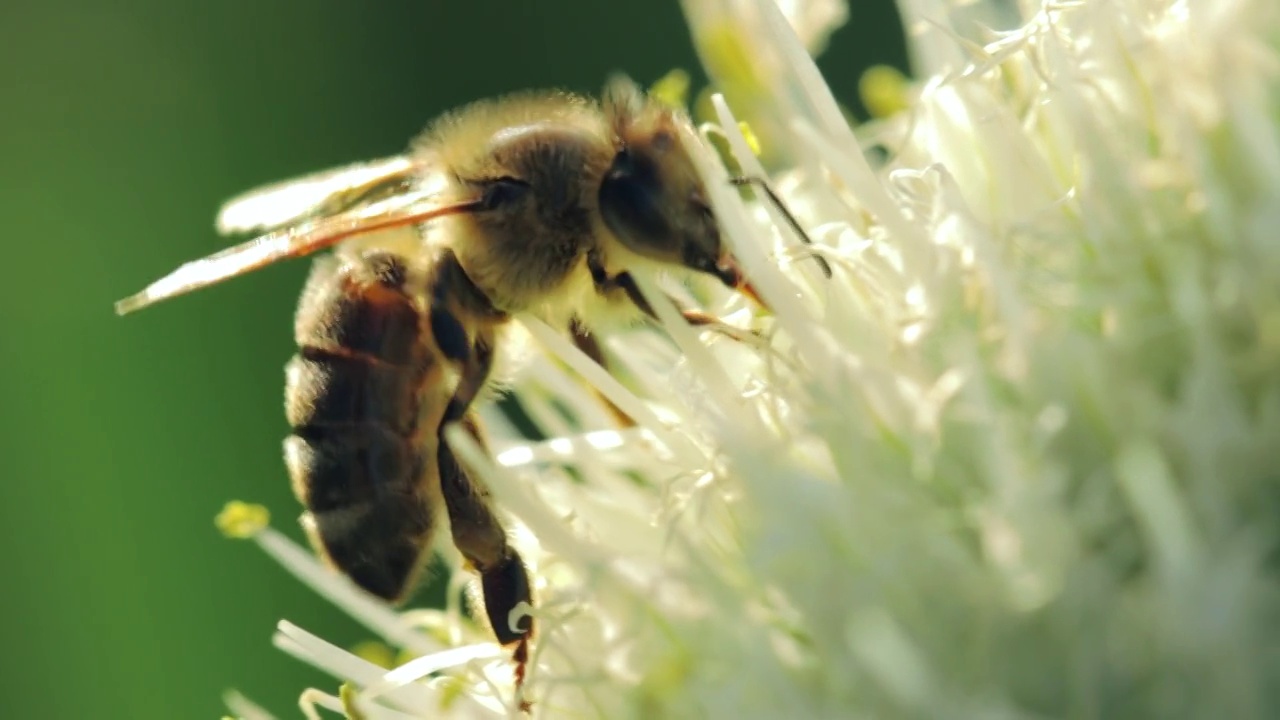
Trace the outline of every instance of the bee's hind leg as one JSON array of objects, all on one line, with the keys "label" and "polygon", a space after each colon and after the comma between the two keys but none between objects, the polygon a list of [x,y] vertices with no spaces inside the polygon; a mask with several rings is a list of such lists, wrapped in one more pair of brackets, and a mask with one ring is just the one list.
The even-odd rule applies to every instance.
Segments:
[{"label": "bee's hind leg", "polygon": [[[525,615],[513,624],[509,619],[512,612],[522,603],[532,605],[531,585],[526,566],[516,550],[508,543],[506,532],[492,508],[489,491],[461,467],[453,453],[441,445],[441,485],[450,521],[454,544],[467,561],[479,573],[486,616],[499,643],[505,645],[519,642],[516,659],[521,665],[526,661],[524,643],[533,631],[532,617]],[[474,414],[469,414],[460,422],[470,435],[487,450],[483,432]]]},{"label": "bee's hind leg", "polygon": [[461,361],[461,378],[439,426],[437,459],[441,489],[450,522],[453,544],[480,576],[485,614],[498,642],[505,646],[517,644],[512,658],[516,663],[517,688],[523,681],[528,655],[528,640],[533,632],[533,618],[527,614],[512,623],[509,618],[521,603],[532,605],[531,585],[526,566],[517,551],[508,543],[506,532],[492,508],[488,489],[464,470],[444,436],[444,428],[458,421],[487,452],[482,430],[470,407],[475,398],[488,381],[495,351],[487,339],[478,340]]}]

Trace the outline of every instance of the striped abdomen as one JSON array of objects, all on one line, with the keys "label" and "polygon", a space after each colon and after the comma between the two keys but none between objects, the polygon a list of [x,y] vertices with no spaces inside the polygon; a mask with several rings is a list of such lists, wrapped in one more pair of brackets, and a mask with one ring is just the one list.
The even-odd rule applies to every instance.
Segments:
[{"label": "striped abdomen", "polygon": [[426,442],[433,440],[434,428],[419,433],[419,415],[425,392],[438,380],[439,367],[423,342],[424,323],[415,301],[405,292],[406,266],[402,260],[388,254],[318,260],[299,304],[295,332],[299,350],[287,367],[286,414],[293,431],[285,442],[285,455],[295,494],[307,511],[302,521],[317,551],[365,590],[388,600],[402,599],[411,588],[430,542],[439,491]]}]

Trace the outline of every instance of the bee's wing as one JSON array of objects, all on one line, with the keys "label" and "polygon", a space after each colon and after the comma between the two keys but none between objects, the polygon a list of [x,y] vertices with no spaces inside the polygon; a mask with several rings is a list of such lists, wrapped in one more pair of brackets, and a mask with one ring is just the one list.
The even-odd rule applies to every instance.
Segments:
[{"label": "bee's wing", "polygon": [[348,238],[387,229],[419,224],[446,215],[476,211],[484,206],[479,198],[445,199],[436,190],[406,192],[358,206],[350,210],[272,232],[198,260],[187,263],[142,291],[115,304],[116,313],[123,315],[163,300],[206,287],[286,259],[301,257],[331,246]]},{"label": "bee's wing", "polygon": [[375,201],[392,193],[406,191],[420,164],[417,160],[401,155],[334,168],[259,187],[232,198],[221,207],[216,222],[218,233],[225,235],[267,231],[298,223],[311,218],[333,215],[349,210],[358,203]]}]

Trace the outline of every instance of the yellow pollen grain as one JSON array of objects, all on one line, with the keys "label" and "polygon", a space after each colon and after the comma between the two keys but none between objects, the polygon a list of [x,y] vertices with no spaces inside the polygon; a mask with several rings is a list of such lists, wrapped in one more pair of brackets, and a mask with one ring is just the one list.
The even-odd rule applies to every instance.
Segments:
[{"label": "yellow pollen grain", "polygon": [[266,506],[234,500],[227,503],[215,519],[215,525],[220,532],[227,537],[235,539],[244,539],[251,538],[269,524],[270,516]]},{"label": "yellow pollen grain", "polygon": [[739,129],[749,148],[754,155],[759,156],[761,153],[761,145],[757,136],[746,121],[738,121]]},{"label": "yellow pollen grain", "polygon": [[355,706],[355,699],[356,691],[349,683],[345,683],[339,687],[339,699],[342,705],[344,713],[348,720],[366,720],[366,716]]},{"label": "yellow pollen grain", "polygon": [[859,79],[859,93],[864,106],[873,117],[888,117],[909,107],[909,93],[910,81],[898,69],[885,65],[875,65],[866,70]]},{"label": "yellow pollen grain", "polygon": [[350,649],[351,653],[373,664],[386,669],[391,669],[397,666],[395,650],[383,643],[375,640],[368,640],[358,643]]},{"label": "yellow pollen grain", "polygon": [[649,89],[649,96],[670,107],[683,109],[687,106],[691,85],[691,77],[687,71],[677,68],[670,71],[652,85]]}]

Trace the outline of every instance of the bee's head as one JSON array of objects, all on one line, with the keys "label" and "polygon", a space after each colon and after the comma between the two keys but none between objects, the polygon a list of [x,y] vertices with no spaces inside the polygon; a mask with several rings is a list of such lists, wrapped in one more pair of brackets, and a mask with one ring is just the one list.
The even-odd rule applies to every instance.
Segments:
[{"label": "bee's head", "polygon": [[686,143],[691,142],[687,118],[680,112],[648,98],[629,80],[614,80],[605,96],[605,111],[614,136],[616,154],[601,183],[598,197],[600,210],[608,229],[630,250],[648,259],[680,265],[715,276],[731,287],[738,287],[743,280],[724,250],[720,230]]}]

